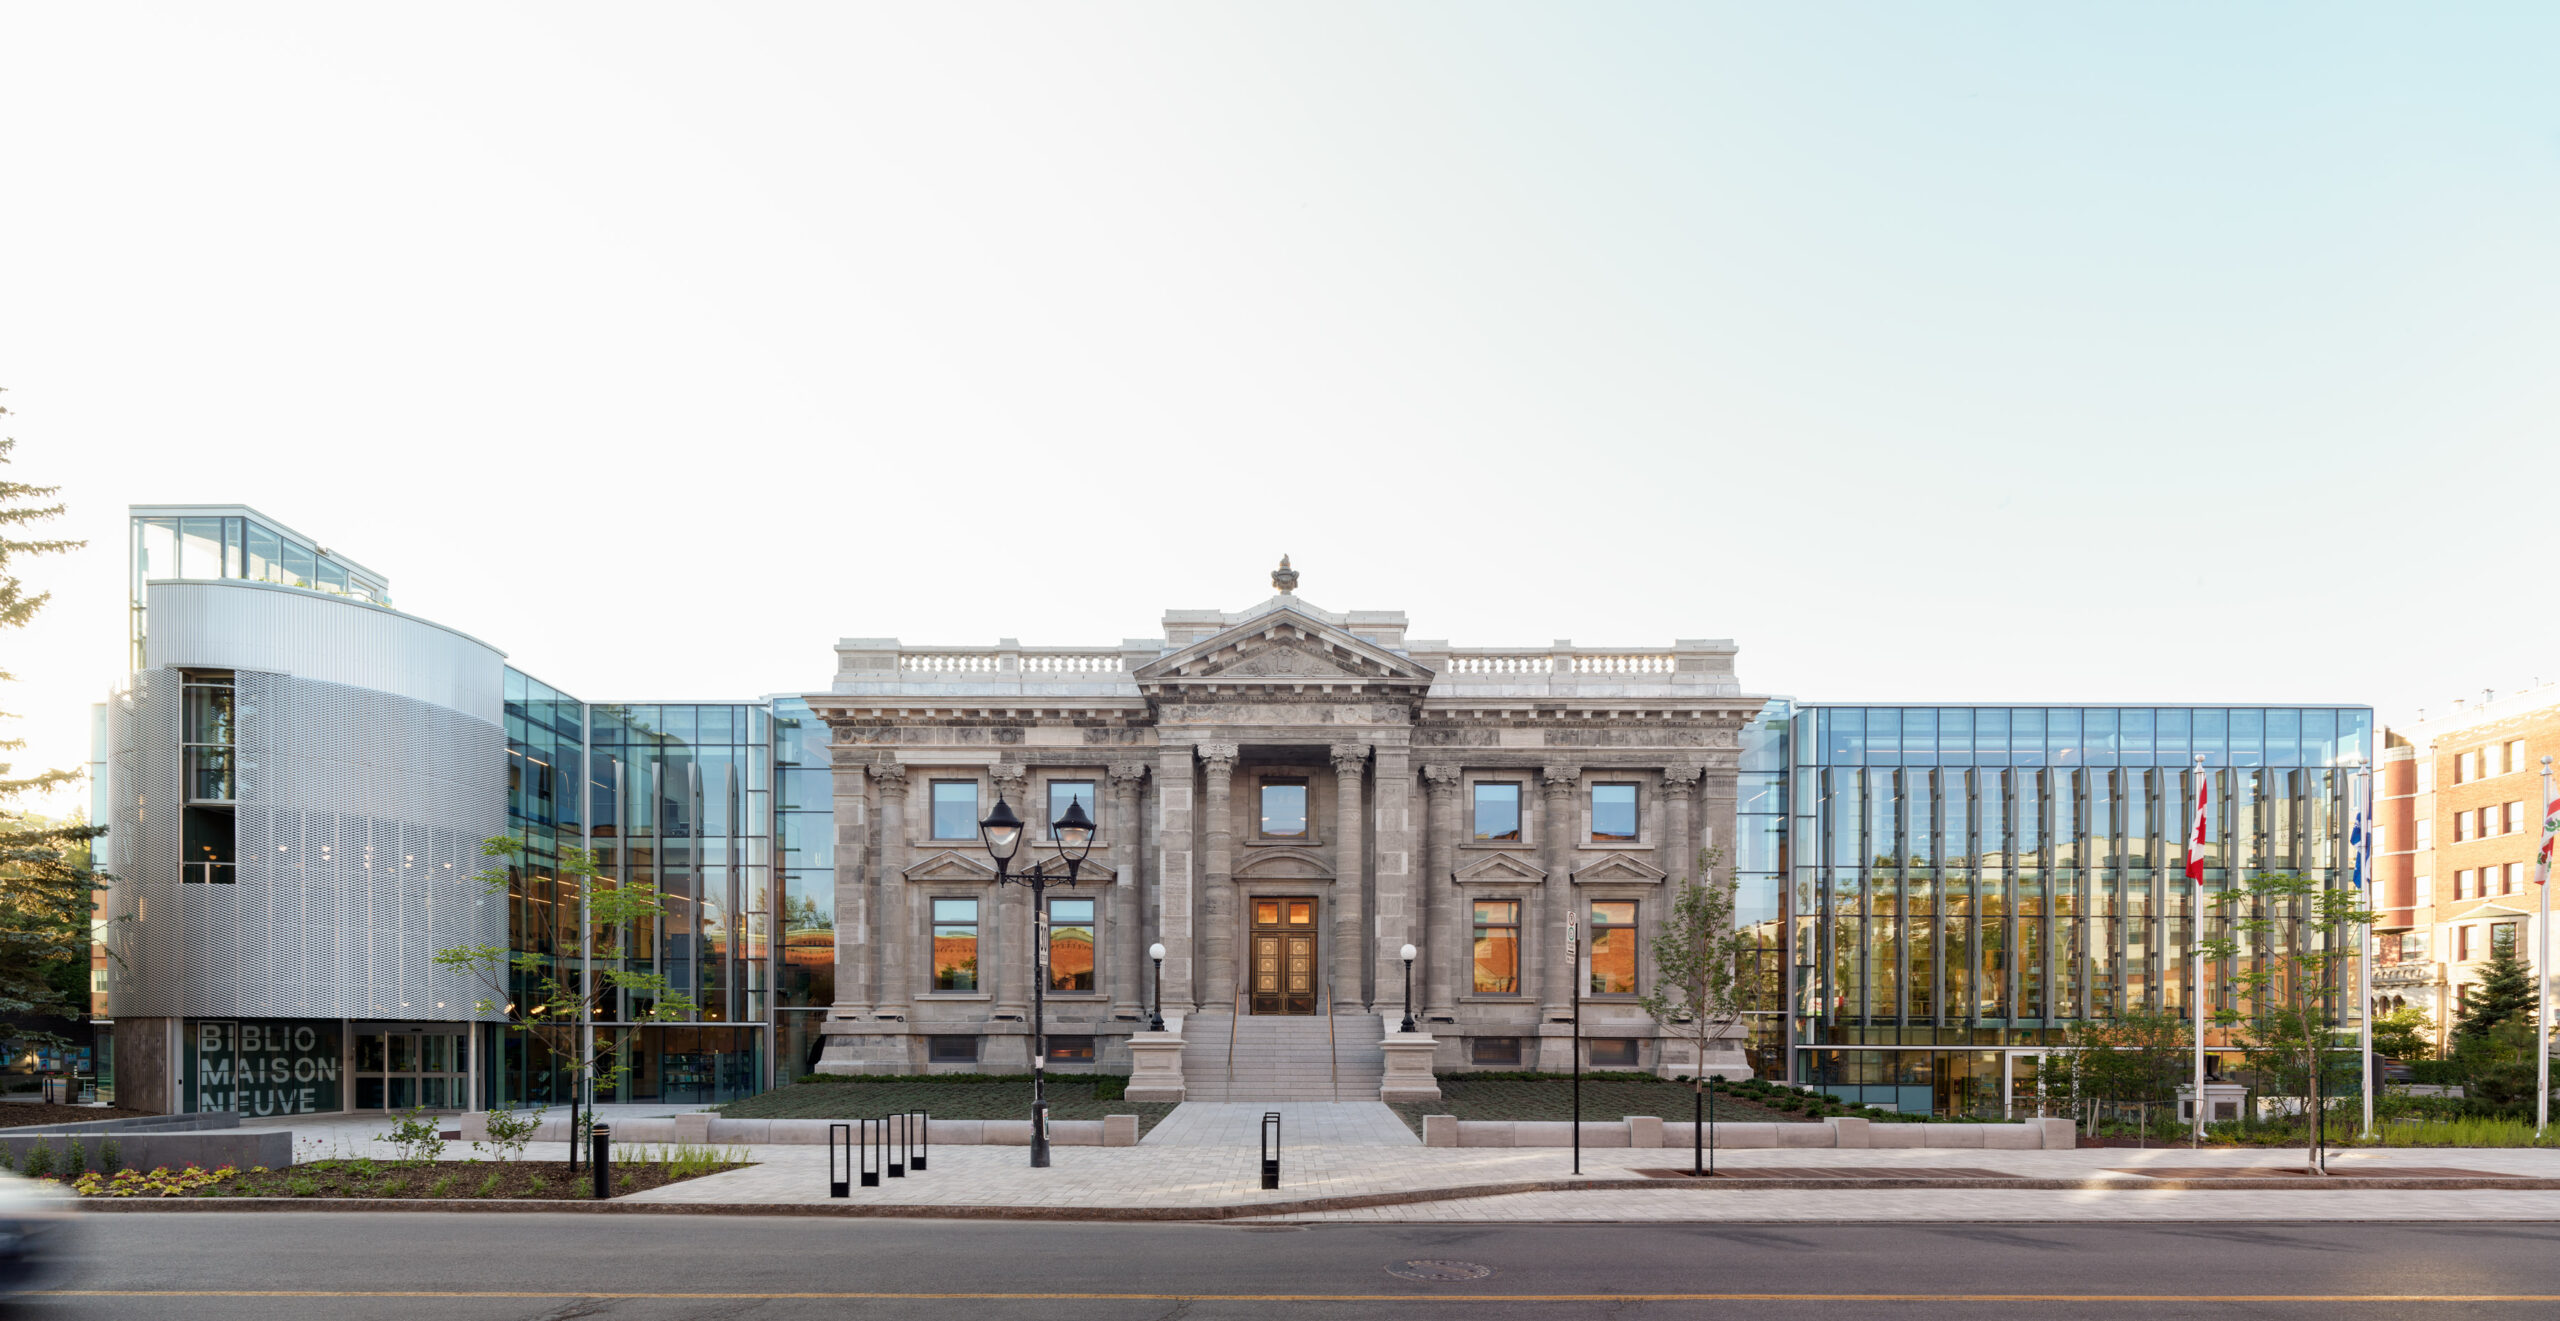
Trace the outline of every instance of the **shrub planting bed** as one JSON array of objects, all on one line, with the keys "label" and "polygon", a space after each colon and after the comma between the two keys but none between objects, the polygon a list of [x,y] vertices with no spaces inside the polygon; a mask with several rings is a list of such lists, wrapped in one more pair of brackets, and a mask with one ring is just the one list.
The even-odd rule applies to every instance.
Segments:
[{"label": "shrub planting bed", "polygon": [[[123,1171],[113,1175],[91,1172],[66,1183],[83,1197],[131,1197],[491,1200],[522,1199],[586,1199],[592,1196],[592,1174],[584,1164],[573,1171],[566,1161],[534,1160],[387,1161],[348,1159],[320,1161],[279,1170],[249,1169]],[[615,1197],[742,1167],[735,1154],[697,1148],[639,1150],[612,1163]]]},{"label": "shrub planting bed", "polygon": [[[730,1119],[858,1119],[921,1109],[937,1119],[1029,1119],[1031,1082],[1027,1075],[948,1074],[944,1075],[809,1075],[790,1085],[717,1107],[717,1113]],[[1113,1075],[1051,1076],[1045,1086],[1052,1120],[1097,1120],[1120,1113],[1138,1116],[1141,1136],[1174,1110],[1172,1103],[1138,1103],[1125,1100],[1126,1078]]]},{"label": "shrub planting bed", "polygon": [[146,1117],[151,1112],[113,1107],[77,1106],[36,1103],[0,1103],[0,1128],[10,1128],[72,1124],[93,1124],[116,1120]]},{"label": "shrub planting bed", "polygon": [[[1452,1115],[1461,1120],[1566,1121],[1573,1117],[1573,1087],[1570,1074],[1520,1073],[1484,1073],[1440,1076],[1441,1101],[1399,1104],[1391,1107],[1419,1134],[1424,1115]],[[1692,1119],[1694,1102],[1691,1085],[1633,1072],[1587,1072],[1582,1077],[1582,1116],[1587,1121],[1613,1121],[1625,1116],[1652,1116],[1679,1121]],[[1845,1107],[1806,1093],[1755,1082],[1719,1086],[1715,1112],[1720,1122],[1817,1122],[1828,1115],[1845,1114],[1890,1118],[1878,1112]]]}]

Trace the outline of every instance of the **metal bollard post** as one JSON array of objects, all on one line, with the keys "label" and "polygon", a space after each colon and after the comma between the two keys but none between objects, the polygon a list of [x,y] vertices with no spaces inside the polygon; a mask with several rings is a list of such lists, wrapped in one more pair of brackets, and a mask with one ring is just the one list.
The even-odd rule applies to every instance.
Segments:
[{"label": "metal bollard post", "polygon": [[881,1181],[879,1150],[877,1144],[881,1136],[880,1123],[873,1119],[857,1120],[860,1142],[860,1185],[866,1187],[877,1187]]},{"label": "metal bollard post", "polygon": [[906,1114],[912,1128],[910,1134],[912,1144],[909,1149],[908,1164],[911,1171],[919,1173],[926,1171],[929,1152],[929,1113],[919,1110]]},{"label": "metal bollard post", "polygon": [[856,1159],[852,1147],[853,1136],[851,1126],[846,1123],[834,1123],[829,1126],[828,1137],[829,1172],[829,1196],[837,1199],[848,1198]]},{"label": "metal bollard post", "polygon": [[591,1129],[591,1165],[593,1177],[593,1197],[597,1200],[608,1200],[612,1195],[610,1151],[612,1130],[609,1123],[594,1123]]},{"label": "metal bollard post", "polygon": [[881,1119],[887,1178],[900,1178],[905,1176],[905,1114],[892,1114]]},{"label": "metal bollard post", "polygon": [[1266,1112],[1262,1119],[1261,1134],[1261,1187],[1266,1190],[1279,1189],[1280,1169],[1281,1117],[1280,1112]]}]

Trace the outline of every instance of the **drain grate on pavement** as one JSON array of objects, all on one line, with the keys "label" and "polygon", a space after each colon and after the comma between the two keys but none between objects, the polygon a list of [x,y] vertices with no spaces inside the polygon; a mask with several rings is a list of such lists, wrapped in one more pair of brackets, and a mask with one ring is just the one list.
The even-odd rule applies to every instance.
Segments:
[{"label": "drain grate on pavement", "polygon": [[1405,1279],[1428,1282],[1458,1282],[1485,1279],[1496,1273],[1493,1268],[1477,1263],[1453,1260],[1421,1259],[1394,1263],[1385,1268],[1390,1275]]},{"label": "drain grate on pavement", "polygon": [[[2007,1180],[2022,1177],[2013,1173],[1987,1169],[1955,1167],[1827,1167],[1805,1166],[1726,1166],[1705,1177],[1717,1179],[1862,1180],[1878,1179]],[[1639,1168],[1630,1172],[1647,1178],[1688,1179],[1701,1177],[1684,1168]]]},{"label": "drain grate on pavement", "polygon": [[[2323,1176],[2311,1174],[2302,1165],[2270,1166],[2259,1165],[2239,1167],[2157,1167],[2118,1169],[2108,1172],[2164,1179],[2292,1178],[2316,1179]],[[2328,1178],[2513,1179],[2527,1177],[2517,1174],[2439,1167],[2362,1165],[2358,1166],[2331,1166]]]}]

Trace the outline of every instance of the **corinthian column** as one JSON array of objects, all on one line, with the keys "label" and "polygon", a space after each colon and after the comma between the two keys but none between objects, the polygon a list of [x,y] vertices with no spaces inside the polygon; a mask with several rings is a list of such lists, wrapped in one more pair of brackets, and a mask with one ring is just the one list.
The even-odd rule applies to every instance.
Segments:
[{"label": "corinthian column", "polygon": [[1139,806],[1140,787],[1147,769],[1143,762],[1123,762],[1108,767],[1113,796],[1108,830],[1118,874],[1110,896],[1108,930],[1114,933],[1117,956],[1103,963],[1111,970],[1112,1013],[1117,1020],[1142,1018],[1143,984],[1148,971],[1139,900],[1143,830]]},{"label": "corinthian column", "polygon": [[1367,947],[1362,915],[1363,849],[1363,772],[1371,749],[1366,744],[1341,744],[1330,747],[1330,756],[1337,779],[1333,893],[1334,933],[1331,981],[1334,1013],[1340,1014],[1366,1014],[1362,975]]},{"label": "corinthian column", "polygon": [[919,937],[910,916],[903,872],[907,865],[906,819],[907,767],[891,762],[873,762],[868,768],[880,801],[880,843],[878,863],[872,874],[877,887],[879,922],[876,938],[882,974],[877,1018],[906,1020],[913,991],[912,953]]},{"label": "corinthian column", "polygon": [[1572,766],[1547,766],[1542,773],[1544,861],[1545,870],[1543,916],[1539,952],[1544,1019],[1558,1022],[1572,1017],[1572,980],[1576,973],[1576,959],[1566,952],[1566,931],[1573,907],[1571,872],[1578,818],[1575,799],[1580,770]]},{"label": "corinthian column", "polygon": [[[831,770],[837,884],[834,888],[835,1000],[828,1017],[846,1020],[868,1018],[873,1011],[873,980],[876,946],[871,927],[874,904],[867,859],[868,834],[867,791],[860,748],[842,740],[832,747]],[[839,739],[850,738],[850,730],[837,730]]]},{"label": "corinthian column", "polygon": [[1422,768],[1427,803],[1428,875],[1421,889],[1429,898],[1421,927],[1424,1018],[1454,1018],[1456,974],[1471,945],[1468,915],[1460,912],[1453,877],[1459,811],[1458,796],[1462,769],[1455,765],[1427,765]]},{"label": "corinthian column", "polygon": [[1201,902],[1205,972],[1201,1007],[1208,1012],[1234,1012],[1237,992],[1235,902],[1233,879],[1233,833],[1231,803],[1233,775],[1239,749],[1235,744],[1202,743],[1196,746],[1204,768],[1206,824],[1204,886]]},{"label": "corinthian column", "polygon": [[[993,994],[992,1018],[1001,1021],[1028,1021],[1031,979],[1037,975],[1036,926],[1030,915],[1028,887],[1005,884],[992,896],[995,919],[980,964],[991,971],[990,988]],[[1046,833],[1043,812],[1027,802],[1027,769],[1019,764],[1004,763],[990,766],[991,783],[999,798],[1013,805],[1025,822],[1022,844],[1014,863],[1027,868],[1035,862]]]},{"label": "corinthian column", "polygon": [[1664,770],[1661,797],[1667,820],[1662,847],[1664,869],[1669,875],[1672,895],[1676,895],[1679,887],[1695,874],[1696,852],[1691,824],[1691,804],[1702,772],[1697,767],[1671,767]]}]

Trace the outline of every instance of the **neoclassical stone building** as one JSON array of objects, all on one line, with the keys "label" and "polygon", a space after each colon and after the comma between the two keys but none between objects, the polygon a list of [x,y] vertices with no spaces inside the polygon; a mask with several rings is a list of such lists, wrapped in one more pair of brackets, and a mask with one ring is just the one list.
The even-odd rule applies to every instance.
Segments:
[{"label": "neoclassical stone building", "polygon": [[[1272,597],[1241,612],[1169,611],[1160,637],[1090,648],[909,646],[885,639],[842,640],[833,688],[805,699],[833,733],[838,998],[826,1022],[822,1072],[1028,1069],[1032,920],[1024,888],[998,885],[975,826],[1001,795],[1036,826],[1022,861],[1051,852],[1046,823],[1079,798],[1100,827],[1080,889],[1051,891],[1050,1066],[1126,1069],[1128,1035],[1144,1028],[1155,993],[1147,949],[1161,941],[1164,1015],[1190,1038],[1233,1035],[1230,1016],[1401,1016],[1406,942],[1419,947],[1411,994],[1440,1069],[1568,1066],[1573,978],[1586,981],[1582,1027],[1592,1065],[1687,1071],[1639,1008],[1657,918],[1702,851],[1733,835],[1738,730],[1765,702],[1738,686],[1730,641],[1684,641],[1653,648],[1467,647],[1407,639],[1403,612],[1327,612],[1300,598],[1284,559]],[[1568,920],[1588,934],[1580,969],[1563,957]]]}]

